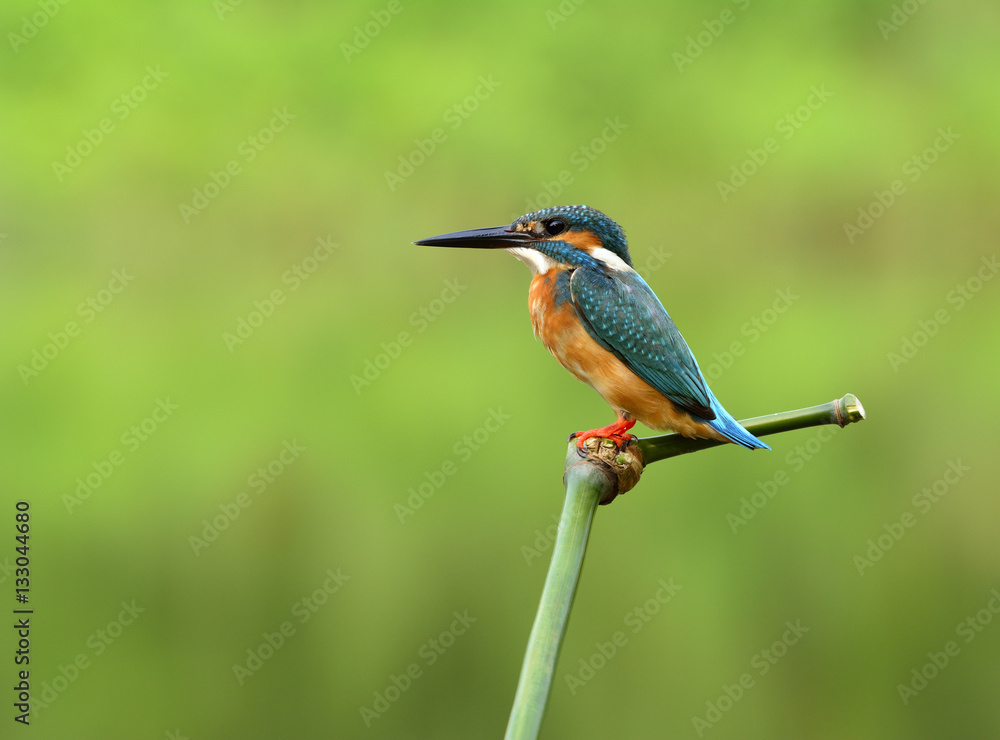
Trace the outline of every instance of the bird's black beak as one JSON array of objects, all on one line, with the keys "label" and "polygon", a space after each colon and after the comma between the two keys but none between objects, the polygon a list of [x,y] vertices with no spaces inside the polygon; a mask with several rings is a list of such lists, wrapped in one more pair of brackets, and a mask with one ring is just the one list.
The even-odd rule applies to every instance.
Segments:
[{"label": "bird's black beak", "polygon": [[455,232],[432,237],[414,242],[414,245],[427,246],[496,249],[524,246],[534,240],[533,236],[525,232],[514,231],[509,224],[508,226],[474,229]]}]

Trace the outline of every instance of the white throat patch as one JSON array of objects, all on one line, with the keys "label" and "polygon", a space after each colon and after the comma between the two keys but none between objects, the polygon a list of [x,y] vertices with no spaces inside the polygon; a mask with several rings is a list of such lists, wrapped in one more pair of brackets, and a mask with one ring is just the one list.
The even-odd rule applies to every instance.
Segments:
[{"label": "white throat patch", "polygon": [[524,263],[532,270],[534,274],[543,274],[558,264],[556,261],[534,249],[523,247],[513,247],[505,250]]}]

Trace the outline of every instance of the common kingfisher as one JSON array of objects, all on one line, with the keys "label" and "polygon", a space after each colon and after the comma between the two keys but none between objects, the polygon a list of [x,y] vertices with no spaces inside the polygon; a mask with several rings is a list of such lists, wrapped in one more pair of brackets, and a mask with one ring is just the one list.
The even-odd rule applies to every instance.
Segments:
[{"label": "common kingfisher", "polygon": [[414,242],[428,246],[504,249],[530,267],[534,275],[529,288],[529,307],[534,333],[564,368],[597,391],[616,411],[618,420],[609,426],[573,434],[580,448],[591,437],[611,438],[620,446],[635,438],[629,432],[637,420],[656,430],[671,430],[684,436],[728,441],[751,449],[771,449],[739,424],[715,398],[685,340],[653,291],[634,269],[623,229],[601,211],[581,205],[544,208],[521,216],[507,226],[453,232]]}]

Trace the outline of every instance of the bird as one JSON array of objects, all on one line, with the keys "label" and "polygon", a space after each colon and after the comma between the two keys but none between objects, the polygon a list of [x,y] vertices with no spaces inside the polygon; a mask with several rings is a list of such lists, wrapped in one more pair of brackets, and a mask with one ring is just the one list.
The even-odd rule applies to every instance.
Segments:
[{"label": "bird", "polygon": [[553,206],[525,214],[505,226],[457,231],[416,241],[421,246],[504,249],[529,267],[533,274],[529,290],[529,309],[534,333],[563,368],[598,392],[616,413],[617,419],[610,425],[569,435],[581,450],[587,440],[595,436],[610,439],[620,448],[637,438],[628,432],[639,421],[652,429],[672,431],[686,437],[714,439],[752,449],[771,449],[731,416],[712,393],[690,348],[655,293],[634,268],[623,228],[601,211],[584,205]]}]

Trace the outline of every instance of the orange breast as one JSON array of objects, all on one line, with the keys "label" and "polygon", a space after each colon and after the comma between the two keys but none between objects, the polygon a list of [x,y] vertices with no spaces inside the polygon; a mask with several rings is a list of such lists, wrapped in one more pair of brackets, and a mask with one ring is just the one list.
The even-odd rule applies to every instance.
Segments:
[{"label": "orange breast", "polygon": [[557,275],[565,270],[551,269],[545,273],[534,276],[529,291],[529,305],[534,332],[557,361],[577,378],[591,386],[614,408],[625,412],[653,429],[665,430],[669,429],[687,436],[723,439],[718,433],[706,424],[695,420],[666,397],[635,374],[615,355],[598,344],[584,328],[571,300],[557,300]]}]

